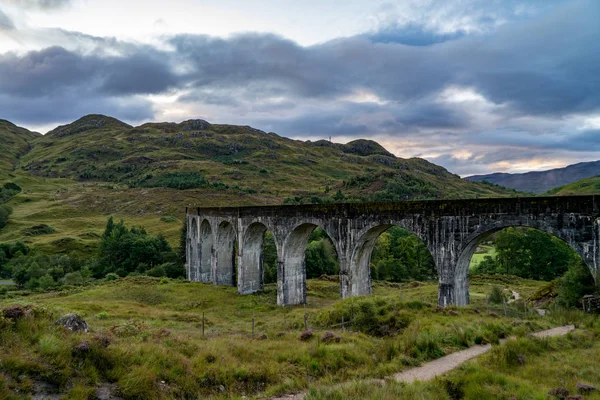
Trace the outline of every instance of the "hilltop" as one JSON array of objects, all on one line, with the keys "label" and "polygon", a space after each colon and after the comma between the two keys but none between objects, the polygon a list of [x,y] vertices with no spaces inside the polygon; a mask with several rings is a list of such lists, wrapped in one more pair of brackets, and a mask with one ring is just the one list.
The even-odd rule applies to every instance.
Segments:
[{"label": "hilltop", "polygon": [[467,177],[464,179],[476,182],[480,182],[485,181],[506,187],[521,191],[526,191],[540,194],[548,191],[554,188],[572,183],[587,178],[600,175],[600,159],[599,161],[585,162],[569,165],[565,167],[543,171],[534,171],[520,174],[496,173],[485,175],[476,175]]}]

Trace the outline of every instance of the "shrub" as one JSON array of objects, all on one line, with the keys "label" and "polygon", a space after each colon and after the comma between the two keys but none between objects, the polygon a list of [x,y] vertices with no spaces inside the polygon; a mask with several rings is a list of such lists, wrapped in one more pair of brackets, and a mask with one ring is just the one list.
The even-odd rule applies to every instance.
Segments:
[{"label": "shrub", "polygon": [[163,216],[160,220],[162,221],[160,222],[174,223],[179,221],[176,217],[170,216]]},{"label": "shrub", "polygon": [[501,288],[497,286],[493,286],[489,296],[489,301],[494,304],[500,304],[504,302],[505,301],[505,297],[503,292]]},{"label": "shrub", "polygon": [[96,318],[102,320],[107,319],[109,318],[109,314],[105,311],[103,311],[96,315]]},{"label": "shrub", "polygon": [[25,229],[23,230],[23,234],[27,236],[37,236],[46,234],[50,234],[55,232],[55,229],[45,224],[40,224]]},{"label": "shrub", "polygon": [[111,272],[111,273],[106,274],[105,279],[107,281],[113,281],[119,279],[119,275]]},{"label": "shrub", "polygon": [[301,341],[306,341],[310,340],[313,336],[314,335],[312,331],[310,330],[306,330],[301,333],[300,338]]}]

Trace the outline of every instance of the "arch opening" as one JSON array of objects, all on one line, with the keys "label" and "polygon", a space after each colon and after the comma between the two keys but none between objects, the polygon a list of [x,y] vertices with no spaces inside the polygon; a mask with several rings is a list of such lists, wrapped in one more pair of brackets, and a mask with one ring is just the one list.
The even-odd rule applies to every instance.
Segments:
[{"label": "arch opening", "polygon": [[236,234],[232,224],[224,220],[219,226],[217,231],[216,248],[215,253],[216,255],[214,277],[214,282],[216,285],[231,286],[235,286],[236,280],[236,266],[237,262],[236,249]]},{"label": "arch opening", "polygon": [[190,227],[190,235],[188,239],[188,279],[191,281],[198,281],[199,277],[198,277],[200,266],[200,251],[199,244],[198,225],[197,218],[192,217]]},{"label": "arch opening", "polygon": [[200,240],[199,250],[200,248],[199,254],[200,264],[197,279],[198,281],[208,283],[212,282],[212,268],[214,247],[213,244],[213,236],[212,229],[208,220],[203,220],[200,226],[199,233]]},{"label": "arch opening", "polygon": [[359,239],[352,252],[349,271],[350,277],[350,285],[349,292],[350,296],[369,295],[372,290],[372,280],[374,279],[398,282],[410,280],[429,280],[437,277],[437,271],[434,260],[429,250],[420,238],[410,231],[402,227],[390,224],[383,224],[370,229]]},{"label": "arch opening", "polygon": [[[594,280],[593,269],[583,255],[582,247],[571,239],[558,236],[551,231],[525,226],[512,226],[488,230],[476,237],[467,244],[461,253],[458,260],[455,279],[455,292],[457,305],[469,304],[470,288],[469,279],[481,275],[513,275],[526,279],[549,282],[559,278],[557,301],[566,306],[578,306],[583,295],[592,293],[597,291]],[[486,297],[481,288],[472,294],[477,299]]]},{"label": "arch opening", "polygon": [[283,263],[278,270],[278,304],[287,305],[302,304],[306,303],[307,289],[306,281],[308,277],[312,278],[324,275],[340,273],[337,252],[330,237],[325,230],[312,223],[305,223],[296,227],[285,240],[283,252]]},{"label": "arch opening", "polygon": [[238,290],[240,294],[248,294],[264,290],[264,283],[272,283],[276,281],[277,267],[277,250],[275,242],[271,233],[264,224],[258,222],[254,222],[245,230],[242,240],[242,244],[239,257],[240,257],[238,285]]}]

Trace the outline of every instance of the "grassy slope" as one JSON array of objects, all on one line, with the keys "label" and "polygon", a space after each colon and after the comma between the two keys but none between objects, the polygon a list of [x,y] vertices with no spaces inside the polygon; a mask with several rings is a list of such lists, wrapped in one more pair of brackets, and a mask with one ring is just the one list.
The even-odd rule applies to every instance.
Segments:
[{"label": "grassy slope", "polygon": [[29,151],[31,142],[42,135],[38,133],[31,132],[26,129],[21,128],[5,120],[0,120],[0,179],[4,179],[7,173],[13,169],[18,162],[19,157],[25,154]]},{"label": "grassy slope", "polygon": [[[49,250],[64,251],[76,249],[85,252],[93,246],[109,215],[124,219],[127,224],[143,225],[151,233],[163,233],[173,246],[177,244],[179,224],[162,222],[161,216],[174,216],[182,220],[186,205],[216,206],[281,204],[285,197],[316,195],[330,197],[340,188],[346,196],[368,196],[390,184],[408,183],[411,198],[459,198],[511,195],[512,191],[490,185],[468,182],[438,166],[421,159],[401,159],[393,156],[374,141],[360,140],[344,145],[322,141],[313,143],[297,141],[243,126],[212,125],[202,121],[189,121],[179,124],[161,123],[144,125],[134,128],[110,117],[91,115],[50,132],[34,140],[32,150],[20,158],[17,170],[0,174],[0,184],[11,180],[25,189],[8,203],[15,210],[9,224],[0,233],[0,241],[23,240]],[[231,187],[225,191],[213,187],[179,190],[161,187],[149,188],[136,186],[151,184],[159,175],[174,172],[200,172],[211,182],[221,182]],[[48,224],[56,230],[54,234],[25,238],[22,230],[40,223]],[[0,138],[9,135],[0,129]]]},{"label": "grassy slope", "polygon": [[[195,283],[170,281],[161,285],[157,279],[138,277],[109,282],[82,291],[40,294],[0,301],[0,308],[17,302],[35,306],[36,319],[0,329],[0,360],[6,372],[0,379],[0,396],[4,385],[25,390],[36,382],[43,381],[58,385],[63,393],[88,393],[95,386],[106,381],[118,383],[121,393],[128,398],[164,398],[199,394],[216,398],[225,398],[292,391],[307,387],[369,377],[383,377],[423,361],[472,345],[477,337],[494,342],[499,335],[520,335],[555,325],[549,318],[509,309],[513,317],[504,317],[502,309],[492,309],[499,315],[488,315],[484,298],[496,280],[475,279],[472,285],[473,304],[454,316],[435,310],[437,287],[434,283],[402,290],[402,299],[397,285],[375,283],[373,296],[344,300],[338,298],[339,283],[326,280],[309,280],[308,285],[308,326],[317,330],[316,337],[320,337],[331,321],[339,320],[341,310],[347,313],[346,320],[368,303],[376,307],[378,317],[392,317],[409,323],[397,336],[377,337],[333,328],[342,338],[339,344],[326,344],[315,338],[304,343],[298,339],[303,327],[303,307],[277,307],[275,287],[269,285],[264,293],[246,296],[237,295],[235,289]],[[51,325],[53,318],[68,312],[77,312],[86,319],[92,330],[92,336],[67,333]],[[508,287],[524,293],[538,286],[539,282],[511,279]],[[84,338],[92,342],[92,352],[82,360],[73,350]],[[105,350],[97,349],[98,336],[110,337],[111,345]],[[418,304],[409,302],[421,300],[429,304],[422,309],[413,308]],[[251,337],[251,318],[256,322],[256,337]],[[203,312],[206,318],[205,337],[201,332]],[[26,379],[17,380],[18,375],[25,375]],[[262,333],[268,338],[257,340]]]},{"label": "grassy slope", "polygon": [[573,183],[555,188],[544,194],[546,195],[556,195],[560,196],[577,195],[581,195],[600,194],[600,175],[595,177],[587,178]]}]

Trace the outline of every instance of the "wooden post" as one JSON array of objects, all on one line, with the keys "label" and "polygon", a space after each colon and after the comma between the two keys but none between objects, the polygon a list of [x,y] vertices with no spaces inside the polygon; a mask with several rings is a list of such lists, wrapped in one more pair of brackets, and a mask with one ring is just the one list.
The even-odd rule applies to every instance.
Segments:
[{"label": "wooden post", "polygon": [[420,300],[422,304],[423,302],[422,287],[420,286],[419,287]]},{"label": "wooden post", "polygon": [[285,313],[284,316],[284,330],[287,330],[286,315]]},{"label": "wooden post", "polygon": [[204,338],[205,328],[205,314],[203,311],[202,316],[202,335]]},{"label": "wooden post", "polygon": [[507,315],[507,307],[506,300],[504,297],[503,299],[504,313],[506,317]]},{"label": "wooden post", "polygon": [[252,335],[254,338],[255,332],[255,320],[253,315],[252,320]]},{"label": "wooden post", "polygon": [[304,303],[304,330],[307,330],[307,320],[306,307],[306,303]]},{"label": "wooden post", "polygon": [[344,325],[345,327],[344,323],[345,323],[344,319],[344,315],[342,313],[342,331],[344,331]]}]

